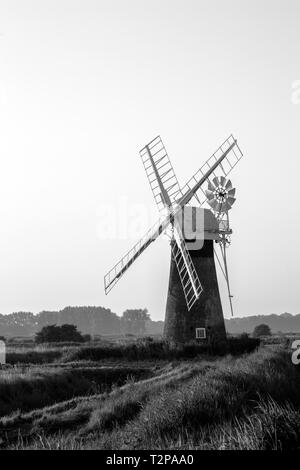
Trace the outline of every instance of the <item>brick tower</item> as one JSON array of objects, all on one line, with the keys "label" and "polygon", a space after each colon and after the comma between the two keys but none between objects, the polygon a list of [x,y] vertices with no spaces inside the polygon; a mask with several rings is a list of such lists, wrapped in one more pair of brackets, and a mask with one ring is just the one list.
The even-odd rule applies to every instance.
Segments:
[{"label": "brick tower", "polygon": [[[196,234],[198,241],[202,241],[199,246],[193,243],[189,243],[190,237],[192,231],[192,217],[186,217],[186,224],[184,232],[188,250],[197,273],[203,287],[203,291],[200,297],[195,303],[189,311],[187,305],[178,270],[173,256],[171,256],[170,274],[166,308],[166,313],[164,331],[165,338],[172,343],[186,343],[192,341],[207,341],[213,335],[221,339],[226,339],[226,334],[223,313],[218,284],[214,256],[214,242],[219,238],[218,229],[218,221],[210,210],[198,208],[185,207],[185,213],[195,211],[198,216],[198,220],[204,221],[204,229],[198,229]],[[170,244],[175,243],[174,240]]]}]

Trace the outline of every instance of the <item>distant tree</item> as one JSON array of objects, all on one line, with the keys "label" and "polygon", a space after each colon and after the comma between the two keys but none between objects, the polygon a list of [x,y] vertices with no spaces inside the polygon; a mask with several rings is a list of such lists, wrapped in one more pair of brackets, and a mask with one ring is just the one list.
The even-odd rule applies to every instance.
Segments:
[{"label": "distant tree", "polygon": [[71,324],[75,324],[81,332],[92,335],[97,334],[105,335],[110,334],[119,334],[121,325],[120,317],[113,313],[110,309],[106,309],[102,307],[95,307],[91,306],[89,307],[67,307],[60,311],[59,313],[58,322],[52,322],[61,325],[65,323]]},{"label": "distant tree", "polygon": [[35,338],[35,342],[38,343],[49,342],[53,342],[60,341],[60,328],[55,325],[50,325],[43,327],[40,331],[36,333]]},{"label": "distant tree", "polygon": [[149,320],[150,316],[148,313],[147,309],[129,309],[124,312],[122,318],[123,329],[126,334],[145,334],[146,330],[146,322]]},{"label": "distant tree", "polygon": [[54,342],[83,342],[84,338],[81,333],[77,331],[77,326],[69,324],[65,324],[61,326],[53,325],[49,325],[44,327],[36,334],[35,339],[35,343]]},{"label": "distant tree", "polygon": [[0,315],[0,328],[1,334],[8,337],[17,336],[29,336],[34,334],[36,326],[36,318],[33,313],[29,312],[16,312],[6,315]]},{"label": "distant tree", "polygon": [[37,329],[38,331],[44,327],[45,326],[52,325],[56,324],[55,325],[59,324],[59,312],[57,311],[42,311],[36,316],[37,320]]},{"label": "distant tree", "polygon": [[254,328],[253,335],[255,337],[267,336],[271,336],[271,331],[270,327],[266,324],[262,324],[258,325]]},{"label": "distant tree", "polygon": [[[59,311],[43,311],[35,315],[30,312],[17,312],[5,315],[0,314],[0,334],[8,338],[15,337],[32,337],[44,327],[53,325],[60,326],[67,324],[75,325],[82,334],[99,335],[117,335],[124,331],[124,323],[121,317],[109,309],[102,307],[91,306],[73,307],[69,306]],[[139,324],[136,322],[131,323],[126,322],[127,327],[134,327],[134,334],[145,333],[142,319]],[[146,323],[150,324],[149,319]]]}]

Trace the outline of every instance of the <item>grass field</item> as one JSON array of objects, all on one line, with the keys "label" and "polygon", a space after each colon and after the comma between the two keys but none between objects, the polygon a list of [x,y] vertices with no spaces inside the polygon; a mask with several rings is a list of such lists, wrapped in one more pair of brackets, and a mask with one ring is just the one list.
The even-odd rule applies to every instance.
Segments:
[{"label": "grass field", "polygon": [[173,352],[158,342],[147,341],[134,344],[109,343],[93,345],[75,345],[34,347],[10,346],[8,354],[11,364],[0,371],[0,447],[10,449],[229,449],[300,449],[300,368],[292,364],[290,351],[286,341],[253,348],[253,352],[241,353],[240,343],[235,342],[226,355],[209,354],[203,350],[190,349]]}]

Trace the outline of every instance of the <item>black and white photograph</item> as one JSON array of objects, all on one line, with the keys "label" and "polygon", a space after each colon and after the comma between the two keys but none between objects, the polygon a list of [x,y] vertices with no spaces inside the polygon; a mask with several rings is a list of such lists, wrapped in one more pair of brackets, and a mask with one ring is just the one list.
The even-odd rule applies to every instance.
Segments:
[{"label": "black and white photograph", "polygon": [[62,450],[73,456],[96,450],[99,467],[141,468],[149,466],[201,467],[202,455],[245,455],[244,451],[300,451],[300,250],[299,246],[300,160],[300,0],[0,0],[0,449],[14,455],[36,455]]}]

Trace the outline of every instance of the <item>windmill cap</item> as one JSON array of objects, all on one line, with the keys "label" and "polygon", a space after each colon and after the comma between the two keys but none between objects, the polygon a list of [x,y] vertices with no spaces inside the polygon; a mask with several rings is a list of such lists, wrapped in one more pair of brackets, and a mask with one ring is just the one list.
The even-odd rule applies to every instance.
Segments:
[{"label": "windmill cap", "polygon": [[196,207],[190,206],[184,206],[181,212],[176,215],[176,220],[180,225],[182,230],[183,236],[185,240],[191,240],[196,237],[198,239],[209,239],[211,240],[220,238],[218,234],[219,229],[219,225],[218,221],[210,209]]}]

